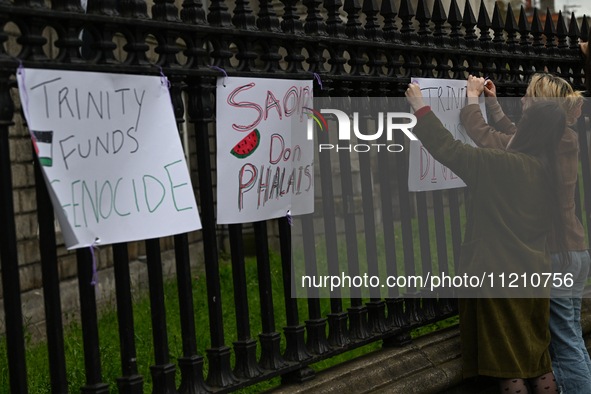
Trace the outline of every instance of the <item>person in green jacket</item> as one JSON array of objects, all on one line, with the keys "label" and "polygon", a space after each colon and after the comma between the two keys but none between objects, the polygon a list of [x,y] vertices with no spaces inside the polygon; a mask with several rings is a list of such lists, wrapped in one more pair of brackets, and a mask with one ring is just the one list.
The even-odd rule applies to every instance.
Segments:
[{"label": "person in green jacket", "polygon": [[[576,214],[575,194],[578,181],[579,152],[578,134],[569,127],[573,127],[581,114],[582,94],[574,90],[566,80],[552,74],[536,73],[532,77],[525,95],[521,100],[525,107],[532,102],[544,100],[554,101],[562,107],[566,115],[568,125],[559,144],[555,148],[561,183],[561,205],[557,207],[564,215],[566,245],[559,245],[553,242],[549,242],[554,278],[567,280],[553,280],[550,301],[550,324],[551,340],[549,348],[556,381],[562,394],[591,393],[591,361],[583,340],[580,316],[584,286],[588,276],[591,259],[587,250],[585,231]],[[469,76],[467,87],[467,105],[461,110],[460,119],[467,133],[478,147],[504,149],[516,128],[504,113],[496,98],[496,87],[491,80]],[[485,122],[478,103],[478,98],[484,93],[489,114],[489,125]],[[566,251],[570,258],[570,264],[561,264],[560,258]]]},{"label": "person in green jacket", "polygon": [[[543,101],[534,103],[526,109],[516,132],[505,150],[475,148],[454,139],[424,102],[419,85],[415,83],[408,86],[405,96],[415,111],[417,122],[413,132],[434,158],[462,178],[470,190],[472,198],[467,208],[467,221],[457,274],[479,270],[491,272],[500,267],[510,267],[512,272],[539,273],[551,273],[550,251],[547,238],[552,232],[558,237],[563,237],[564,222],[559,210],[553,209],[559,204],[558,169],[555,150],[566,128],[566,118],[563,110],[555,102]],[[550,340],[549,321],[549,298],[485,298],[459,299],[463,373],[464,377],[483,375],[499,378],[500,393],[527,393],[526,379],[535,393],[559,393],[553,373],[548,347]]]}]

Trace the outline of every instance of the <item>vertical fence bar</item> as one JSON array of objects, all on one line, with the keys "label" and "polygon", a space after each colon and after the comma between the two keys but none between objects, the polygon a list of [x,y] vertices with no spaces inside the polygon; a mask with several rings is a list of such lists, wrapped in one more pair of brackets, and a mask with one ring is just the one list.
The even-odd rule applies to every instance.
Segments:
[{"label": "vertical fence bar", "polygon": [[459,260],[461,249],[461,245],[462,241],[459,200],[459,193],[458,189],[449,189],[448,192],[449,203],[450,219],[453,252],[454,262],[454,268],[458,267]]},{"label": "vertical fence bar", "polygon": [[234,369],[234,373],[237,378],[248,379],[260,376],[263,372],[257,363],[256,354],[257,341],[251,338],[248,301],[246,271],[245,272],[244,250],[241,224],[230,224],[229,228],[232,268],[232,273],[234,289],[234,298],[236,314],[237,332],[238,340],[233,343],[236,357],[236,364]]},{"label": "vertical fence bar", "polygon": [[[326,338],[325,331],[327,319],[322,317],[319,293],[316,287],[312,286],[307,289],[308,299],[309,320],[306,321],[307,334],[307,344],[309,349],[316,354],[324,354],[330,351],[331,349]],[[313,279],[318,278],[313,219],[313,214],[307,214],[301,216],[305,266],[305,273]]]},{"label": "vertical fence bar", "polygon": [[[380,277],[378,264],[377,249],[376,230],[374,213],[372,177],[369,151],[367,152],[359,152],[359,159],[362,195],[363,215],[367,265],[368,273],[370,277]],[[374,287],[370,285],[370,301],[366,304],[368,308],[368,328],[371,332],[380,333],[387,331],[387,327],[385,317],[385,302],[381,300],[379,287]]]},{"label": "vertical fence bar", "polygon": [[293,255],[291,233],[291,227],[286,217],[278,219],[279,225],[280,244],[283,276],[283,286],[286,311],[286,315],[287,325],[284,329],[286,340],[286,348],[283,357],[286,361],[293,361],[300,362],[308,359],[312,356],[305,343],[305,326],[300,324],[298,310],[298,302],[295,291],[295,275],[293,261]]},{"label": "vertical fence bar", "polygon": [[280,350],[281,335],[275,331],[274,310],[272,292],[272,285],[270,272],[269,251],[267,232],[267,221],[260,221],[253,223],[255,233],[258,278],[261,312],[262,332],[259,336],[261,343],[261,353],[260,366],[265,369],[274,370],[281,369],[287,365],[283,359]]},{"label": "vertical fence bar", "polygon": [[138,374],[135,340],[131,282],[129,266],[128,246],[126,242],[112,245],[116,294],[117,310],[122,371],[122,376],[116,379],[119,392],[123,394],[143,394],[143,376]]},{"label": "vertical fence bar", "polygon": [[[396,160],[396,176],[402,235],[404,268],[404,275],[414,275],[414,250],[412,236],[411,209],[408,187],[408,157],[404,154],[395,154]],[[398,323],[399,328],[407,326],[413,322],[419,321],[418,307],[416,297],[415,289],[411,288],[407,288],[405,294],[401,297],[396,298],[392,304],[396,312],[395,316],[400,316]],[[383,347],[400,346],[404,346],[411,343],[411,338],[409,332],[404,332],[401,334],[384,340]],[[405,142],[401,132],[398,131],[394,133],[394,143],[404,146]],[[404,110],[405,105],[400,102],[395,102],[393,107],[400,111]],[[401,89],[401,85],[398,85],[397,89]]]},{"label": "vertical fence bar", "polygon": [[43,208],[37,210],[39,226],[39,243],[43,284],[44,305],[45,309],[47,342],[49,358],[50,376],[52,393],[67,393],[68,389],[66,371],[66,365],[62,321],[62,316],[56,241],[54,212],[48,191],[37,158],[34,162],[37,206]]},{"label": "vertical fence bar", "polygon": [[[522,4],[520,11],[519,22],[518,22],[520,37],[520,48],[522,54],[527,55],[531,53],[531,38],[530,34],[531,28],[524,8]],[[531,66],[524,69],[524,79],[528,80],[530,75],[532,74]]]},{"label": "vertical fence bar", "polygon": [[[459,198],[459,193],[458,189],[448,189],[449,203],[450,221],[453,253],[454,273],[455,273],[459,266],[459,262],[461,251],[462,236],[460,215]],[[452,309],[457,309],[457,299],[455,298],[451,300]]]},{"label": "vertical fence bar", "polygon": [[[421,257],[422,277],[426,278],[427,274],[432,272],[432,266],[430,240],[428,216],[427,197],[426,192],[416,192],[417,213],[419,232],[419,238],[421,250]],[[439,314],[439,311],[433,298],[433,294],[427,294],[430,293],[426,287],[421,292],[421,294],[431,296],[428,298],[423,298],[423,312],[426,318],[430,318]]]},{"label": "vertical fence bar", "polygon": [[109,394],[109,385],[102,382],[102,372],[101,368],[98,324],[95,291],[95,285],[91,284],[93,277],[93,259],[90,247],[77,249],[77,262],[81,320],[86,377],[86,385],[80,388],[83,394]]},{"label": "vertical fence bar", "polygon": [[[434,32],[433,30],[434,43],[437,47],[444,48],[449,48],[449,38],[447,34],[445,24],[447,21],[447,15],[445,11],[441,0],[435,0],[434,2],[431,21],[434,23]],[[436,68],[438,78],[449,78],[448,71],[451,67],[447,64],[443,64],[440,60]]]},{"label": "vertical fence bar", "polygon": [[152,331],[155,361],[155,365],[150,366],[153,382],[153,394],[173,394],[177,393],[175,386],[175,375],[176,369],[175,365],[170,363],[167,332],[163,282],[162,265],[160,246],[160,239],[145,240],[148,275],[151,319],[152,321]]},{"label": "vertical fence bar", "polygon": [[[432,192],[435,221],[436,242],[439,273],[445,272],[449,273],[448,257],[447,250],[447,242],[445,230],[444,203],[443,205],[443,194],[441,190],[437,190]],[[441,307],[444,312],[449,312],[453,309],[449,298],[452,296],[451,292],[446,292],[440,295],[446,298],[441,300]]]},{"label": "vertical fence bar", "polygon": [[544,44],[542,36],[543,32],[543,28],[540,20],[537,8],[534,8],[531,25],[532,42],[532,46],[533,52],[537,55],[543,53],[544,48]]},{"label": "vertical fence bar", "polygon": [[[363,216],[367,270],[370,277],[375,277],[379,278],[379,273],[375,219],[374,212],[372,176],[371,169],[370,156],[369,152],[358,152],[362,203],[363,208],[362,212]],[[375,333],[382,333],[387,331],[387,327],[385,317],[385,303],[381,298],[379,287],[374,287],[370,285],[369,293],[371,301],[366,304],[368,308],[368,330]],[[378,111],[370,111],[368,98],[365,97],[368,91],[367,86],[361,85],[357,91],[363,97],[351,99],[355,110],[365,110],[366,117],[374,114]],[[367,118],[362,117],[361,128],[367,132],[368,126]],[[377,125],[377,118],[374,124]]]},{"label": "vertical fence bar", "polygon": [[[391,189],[390,162],[387,150],[381,149],[378,153],[378,172],[380,187],[380,191],[384,237],[385,256],[387,265],[387,276],[398,277],[398,273],[394,224],[394,217],[392,205],[394,196]],[[388,308],[387,322],[389,326],[400,327],[407,324],[399,295],[399,290],[398,286],[388,287],[388,297],[386,301]],[[377,142],[383,146],[387,145],[387,136],[383,133]]]},{"label": "vertical fence bar", "polygon": [[[181,373],[181,382],[178,390],[180,394],[187,394],[206,393],[211,391],[204,382],[203,373],[203,356],[197,354],[195,320],[192,285],[188,233],[174,235],[175,257],[179,302],[179,307],[183,355],[177,359]],[[181,130],[184,119],[185,106],[182,96],[182,76],[172,75],[170,79],[172,83],[170,94],[177,125],[177,129]],[[177,11],[174,7],[171,17],[175,17]],[[160,17],[164,17],[164,11]]]},{"label": "vertical fence bar", "polygon": [[211,391],[204,382],[203,371],[203,356],[197,355],[195,320],[193,297],[188,235],[187,233],[175,235],[174,239],[175,249],[176,269],[178,289],[181,330],[183,349],[183,355],[177,359],[179,367],[181,371],[181,383],[178,390],[180,394],[188,394],[207,393]]},{"label": "vertical fence bar", "polygon": [[[341,181],[341,189],[345,227],[345,235],[347,254],[348,276],[352,277],[360,275],[357,238],[354,195],[352,178],[351,157],[344,140],[339,140],[338,150]],[[351,306],[348,310],[349,316],[349,336],[350,340],[365,340],[371,336],[367,322],[367,307],[362,303],[360,290],[356,288],[351,288]]]},{"label": "vertical fence bar", "polygon": [[[405,276],[415,275],[414,259],[415,261],[412,233],[411,211],[410,196],[408,185],[408,159],[406,155],[402,154],[396,154],[396,163],[398,187],[403,244]],[[408,286],[405,296],[406,313],[411,322],[418,322],[422,320],[418,303],[416,296],[416,288]],[[395,143],[404,146],[405,141],[401,131],[397,130],[394,134],[394,139]],[[410,335],[406,334],[402,344],[410,342]]]},{"label": "vertical fence bar", "polygon": [[221,290],[219,275],[218,249],[216,237],[215,205],[213,195],[213,188],[210,143],[208,127],[213,120],[213,104],[212,95],[215,79],[209,78],[200,78],[188,80],[189,103],[188,110],[191,120],[195,123],[196,145],[198,164],[199,186],[203,241],[206,277],[211,346],[207,351],[209,362],[209,371],[206,382],[209,386],[222,387],[227,387],[238,382],[232,371],[230,362],[231,350],[225,343],[224,338]]},{"label": "vertical fence bar", "polygon": [[[287,325],[284,329],[286,340],[286,349],[283,356],[284,360],[300,362],[312,358],[312,353],[306,344],[305,337],[306,326],[299,324],[297,293],[295,289],[295,269],[293,261],[293,255],[291,233],[291,226],[287,217],[278,218],[280,235],[280,243],[282,263],[284,294],[286,306],[287,318]],[[315,373],[313,369],[309,367],[304,367],[282,375],[282,384],[295,383],[299,384],[314,379]]]},{"label": "vertical fence bar", "polygon": [[14,210],[9,142],[9,126],[13,125],[12,119],[13,117],[14,105],[10,96],[11,83],[9,79],[10,74],[3,72],[0,76],[0,254],[3,290],[3,298],[11,302],[4,302],[7,350],[11,394],[27,394],[27,374],[26,367],[21,296],[17,250],[17,241]]},{"label": "vertical fence bar", "polygon": [[[338,242],[336,226],[335,199],[333,189],[332,174],[332,166],[330,156],[330,150],[325,150],[319,152],[319,158],[323,215],[328,272],[332,276],[340,276],[338,249]],[[331,313],[327,315],[329,327],[329,332],[328,341],[331,346],[336,347],[341,347],[346,345],[349,341],[347,330],[347,320],[348,314],[342,310],[341,287],[334,289],[331,295]],[[327,132],[316,133],[319,144],[328,144],[329,140]]]}]

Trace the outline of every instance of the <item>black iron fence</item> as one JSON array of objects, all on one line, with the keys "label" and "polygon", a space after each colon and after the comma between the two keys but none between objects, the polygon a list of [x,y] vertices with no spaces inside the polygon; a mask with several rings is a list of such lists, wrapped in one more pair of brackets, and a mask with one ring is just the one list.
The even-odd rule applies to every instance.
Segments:
[{"label": "black iron fence", "polygon": [[[531,73],[544,70],[559,74],[581,89],[583,79],[578,38],[586,41],[589,28],[586,18],[579,26],[573,14],[568,25],[560,13],[556,26],[549,11],[543,24],[536,9],[529,18],[522,6],[518,21],[509,5],[504,20],[496,2],[492,19],[482,1],[476,15],[468,0],[462,13],[455,0],[447,7],[437,0],[430,11],[425,0],[419,0],[415,12],[409,0],[402,0],[398,8],[393,1],[326,0],[234,1],[232,14],[224,0],[211,0],[207,10],[200,0],[184,0],[179,8],[172,0],[155,0],[150,13],[144,0],[89,0],[86,13],[77,0],[14,0],[0,0],[0,43],[6,44],[12,34],[21,50],[7,54],[6,45],[0,46],[0,252],[11,393],[27,393],[27,377],[9,141],[9,128],[13,125],[15,73],[19,58],[25,67],[135,74],[159,74],[147,59],[151,43],[155,48],[157,63],[172,82],[171,94],[178,125],[187,119],[194,127],[208,304],[210,346],[205,355],[197,353],[188,234],[174,236],[183,356],[177,359],[183,381],[175,388],[175,365],[170,362],[164,305],[163,280],[159,239],[145,240],[149,283],[155,364],[151,368],[154,393],[184,393],[227,392],[281,375],[285,380],[306,380],[311,372],[307,365],[382,339],[385,346],[408,344],[410,330],[456,313],[454,302],[447,299],[424,299],[412,289],[402,295],[394,288],[389,298],[350,299],[350,307],[345,309],[341,298],[330,299],[330,314],[323,315],[319,299],[307,299],[308,317],[298,315],[298,299],[291,298],[291,229],[287,219],[278,219],[287,327],[275,326],[266,222],[254,223],[261,311],[248,311],[241,225],[229,225],[238,339],[231,350],[224,337],[220,283],[211,146],[216,71],[208,65],[224,68],[230,76],[311,79],[311,72],[321,75],[323,90],[315,89],[315,96],[401,97],[412,76],[463,79],[469,74],[490,76],[495,82],[500,96],[522,96]],[[381,154],[379,179],[383,229],[388,267],[396,268],[395,217],[400,219],[405,272],[412,273],[419,260],[413,244],[411,200],[415,198],[420,238],[420,264],[425,270],[458,262],[461,239],[460,190],[411,194],[407,188],[407,157],[396,154],[396,190],[391,187],[388,157]],[[39,238],[52,393],[68,392],[54,220],[51,209],[38,210]],[[137,368],[128,251],[126,243],[113,246],[122,373],[116,384],[121,393],[142,393],[143,379]],[[102,380],[95,288],[91,285],[92,259],[89,248],[76,251],[86,374],[84,393],[108,393],[110,389]],[[319,162],[328,255],[336,243],[330,158],[322,155]],[[306,268],[315,268],[314,239],[309,238],[312,216],[302,216],[304,243],[308,247]],[[431,261],[427,195],[432,194],[438,260]],[[591,186],[587,149],[581,149],[586,207],[591,206]],[[37,207],[50,206],[49,196],[36,166]],[[349,170],[341,167],[342,189],[340,204],[352,195]],[[366,223],[366,253],[376,253],[374,224]],[[261,313],[262,331],[255,340],[250,331],[249,314]],[[586,118],[579,121],[580,147],[588,147]],[[51,59],[46,52],[48,26],[54,30]],[[355,235],[355,218],[345,216],[346,233]],[[449,201],[449,227],[445,219],[444,193]],[[371,193],[372,181],[367,175],[362,192]],[[448,261],[447,244],[453,243],[453,261]],[[368,164],[360,156],[360,172],[369,171]],[[520,108],[506,108],[506,112],[515,116]],[[451,240],[446,238],[446,227],[451,228]],[[261,357],[257,360],[256,347],[261,346]],[[208,370],[204,371],[204,357],[208,357]]]}]

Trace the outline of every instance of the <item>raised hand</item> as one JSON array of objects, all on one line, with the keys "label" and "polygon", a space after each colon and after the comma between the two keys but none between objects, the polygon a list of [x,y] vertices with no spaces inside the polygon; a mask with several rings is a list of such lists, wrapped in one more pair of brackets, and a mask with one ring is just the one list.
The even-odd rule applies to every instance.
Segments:
[{"label": "raised hand", "polygon": [[412,107],[414,111],[416,111],[421,108],[425,106],[421,90],[419,85],[415,82],[416,83],[410,83],[405,93],[407,100]]},{"label": "raised hand", "polygon": [[494,83],[490,80],[485,81],[484,90],[484,95],[486,98],[486,105],[489,106],[496,105],[497,103],[497,96],[496,87]]},{"label": "raised hand", "polygon": [[467,88],[467,97],[480,97],[480,96],[484,90],[485,86],[485,80],[486,79],[482,78],[475,77],[471,75],[468,77]]}]

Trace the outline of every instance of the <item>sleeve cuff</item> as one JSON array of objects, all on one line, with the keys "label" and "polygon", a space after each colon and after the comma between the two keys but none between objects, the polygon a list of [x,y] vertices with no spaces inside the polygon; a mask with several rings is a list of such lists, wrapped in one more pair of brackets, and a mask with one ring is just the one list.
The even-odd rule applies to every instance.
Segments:
[{"label": "sleeve cuff", "polygon": [[418,110],[414,112],[414,114],[417,119],[417,121],[423,116],[429,112],[431,111],[431,110],[430,106],[423,106]]}]

